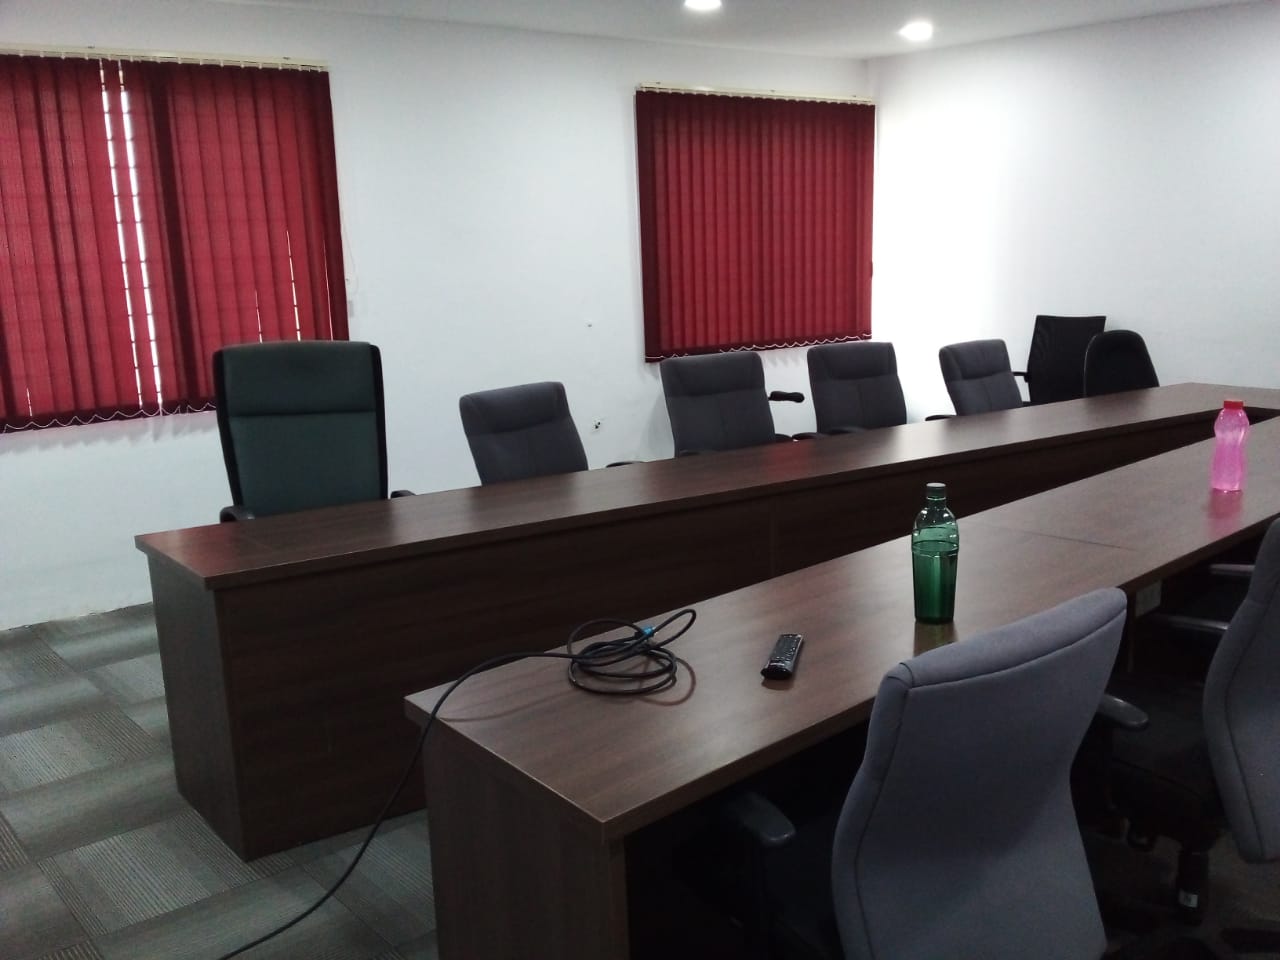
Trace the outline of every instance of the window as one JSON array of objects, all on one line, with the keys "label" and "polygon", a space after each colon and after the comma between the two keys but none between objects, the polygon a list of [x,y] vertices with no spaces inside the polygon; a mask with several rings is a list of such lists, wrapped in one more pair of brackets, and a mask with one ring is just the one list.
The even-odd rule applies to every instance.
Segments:
[{"label": "window", "polygon": [[346,307],[328,81],[324,72],[266,67],[227,67],[161,62],[0,55],[0,425],[9,430],[209,408],[213,397],[211,354],[223,344],[258,340],[347,338]]},{"label": "window", "polygon": [[636,93],[636,111],[646,359],[721,350],[787,346],[870,337],[871,214],[875,107],[862,103],[806,101],[642,90]]}]

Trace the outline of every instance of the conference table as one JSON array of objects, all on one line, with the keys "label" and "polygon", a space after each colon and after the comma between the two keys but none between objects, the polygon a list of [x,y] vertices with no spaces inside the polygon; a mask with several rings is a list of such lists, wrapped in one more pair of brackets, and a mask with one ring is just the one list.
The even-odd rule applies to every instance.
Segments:
[{"label": "conference table", "polygon": [[[881,678],[893,665],[918,653],[1015,620],[1099,587],[1121,587],[1131,596],[1198,561],[1258,535],[1280,512],[1280,419],[1253,426],[1248,484],[1241,494],[1213,494],[1208,485],[1212,440],[1190,445],[963,518],[955,622],[935,627],[914,622],[908,537],[902,537],[698,603],[695,626],[673,645],[681,660],[680,680],[670,690],[637,698],[600,698],[570,687],[563,661],[526,660],[479,674],[457,688],[443,707],[423,749],[440,954],[446,960],[512,957],[601,958],[660,955],[665,951],[635,949],[636,929],[654,921],[653,911],[632,916],[637,899],[635,862],[662,822],[866,720]],[[794,679],[788,682],[763,681],[759,672],[776,635],[798,631],[807,638]],[[422,724],[444,689],[440,687],[407,698],[406,713]]]},{"label": "conference table", "polygon": [[[953,507],[961,517],[1206,438],[1224,396],[1241,396],[1255,422],[1280,411],[1280,391],[1185,383],[1157,389],[722,453],[646,463],[138,536],[150,570],[178,788],[229,845],[247,860],[372,821],[412,751],[414,731],[401,714],[402,697],[455,677],[495,654],[558,646],[575,624],[599,616],[641,617],[771,579],[900,536],[908,530],[926,481],[946,479]],[[394,809],[406,811],[425,802],[416,780]]]}]

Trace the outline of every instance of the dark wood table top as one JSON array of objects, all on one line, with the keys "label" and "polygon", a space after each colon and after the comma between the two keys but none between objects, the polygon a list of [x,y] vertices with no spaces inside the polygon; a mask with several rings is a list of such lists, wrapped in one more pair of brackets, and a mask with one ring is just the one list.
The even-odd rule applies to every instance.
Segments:
[{"label": "dark wood table top", "polygon": [[1116,583],[1130,590],[1158,580],[1173,570],[1195,562],[1251,536],[1276,515],[1280,494],[1280,418],[1252,425],[1247,446],[1248,469],[1245,489],[1237,493],[1213,492],[1208,484],[1214,441],[1203,441],[967,517],[966,529],[980,524],[1123,548],[1143,554],[1140,578]]},{"label": "dark wood table top", "polygon": [[[1095,588],[1138,585],[1216,546],[1258,532],[1280,509],[1280,419],[1255,426],[1250,445],[1250,484],[1228,510],[1208,494],[1209,443],[1197,444],[961,520],[961,549],[955,623],[943,627],[914,622],[908,537],[895,540],[697,604],[697,623],[674,646],[683,662],[679,685],[661,694],[632,700],[597,697],[569,688],[563,661],[525,661],[472,677],[452,695],[432,736],[465,737],[477,747],[473,755],[499,776],[531,779],[563,799],[567,812],[610,837],[625,835],[864,719],[884,673],[898,662],[934,646],[1015,620]],[[790,683],[765,682],[758,674],[777,634],[797,631],[806,637],[796,676]],[[406,712],[421,723],[443,687],[409,696]]]},{"label": "dark wood table top", "polygon": [[628,517],[634,518],[841,482],[852,473],[872,475],[912,464],[919,466],[975,459],[991,448],[1033,450],[1095,433],[1140,430],[1147,424],[1204,417],[1219,407],[1224,396],[1240,396],[1255,410],[1280,411],[1280,391],[1182,383],[1156,389],[975,416],[914,424],[806,443],[781,444],[704,456],[655,461],[505,484],[460,489],[259,519],[249,523],[218,524],[137,536],[136,545],[148,555],[169,560],[210,587],[223,587],[432,553]]}]

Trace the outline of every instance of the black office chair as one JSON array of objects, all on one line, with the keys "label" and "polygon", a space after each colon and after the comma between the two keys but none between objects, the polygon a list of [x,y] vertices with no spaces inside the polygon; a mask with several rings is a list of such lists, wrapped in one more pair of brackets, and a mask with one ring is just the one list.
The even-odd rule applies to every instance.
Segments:
[{"label": "black office chair", "polygon": [[1129,330],[1113,330],[1100,333],[1091,340],[1086,352],[1084,367],[1084,395],[1088,397],[1159,386],[1159,381],[1144,341],[1140,334]]},{"label": "black office chair", "polygon": [[1022,407],[1024,403],[1011,367],[1005,342],[999,338],[956,343],[942,347],[939,351],[939,361],[943,377],[957,415],[968,415]]},{"label": "black office chair", "polygon": [[660,372],[673,438],[676,456],[736,449],[795,439],[775,433],[769,401],[803,402],[803,394],[777,391],[766,394],[762,361],[758,355],[750,350],[725,353],[668,358],[660,363]]},{"label": "black office chair", "polygon": [[[221,348],[213,356],[217,419],[233,504],[220,512],[221,521],[241,520],[299,510],[387,498],[388,486],[381,362],[377,346],[356,342],[306,341],[245,344]],[[393,496],[409,495],[409,491],[396,491]]]},{"label": "black office chair", "polygon": [[1090,341],[1105,328],[1106,316],[1069,317],[1065,316],[1036,315],[1026,371],[1020,374],[1027,384],[1030,403],[1034,405],[1076,399],[1084,397],[1084,359]]},{"label": "black office chair", "polygon": [[[1245,598],[1222,637],[1202,687],[1164,677],[1118,677],[1112,689],[1150,714],[1150,727],[1143,733],[1118,733],[1113,737],[1112,794],[1117,807],[1130,818],[1130,842],[1147,847],[1155,836],[1171,836],[1180,846],[1175,902],[1183,920],[1195,924],[1203,918],[1206,902],[1209,850],[1228,826],[1241,857],[1252,864],[1280,860],[1280,779],[1277,755],[1280,745],[1280,611],[1280,523],[1274,522],[1265,536]],[[1227,930],[1222,938],[1239,952],[1280,952],[1280,932]]]},{"label": "black office chair", "polygon": [[588,463],[580,437],[571,415],[563,385],[557,382],[540,382],[467,394],[460,398],[459,405],[463,428],[482,484],[587,470]]},{"label": "black office chair", "polygon": [[903,392],[897,371],[896,355],[891,342],[854,341],[816,346],[807,351],[807,361],[818,433],[831,434],[905,424],[907,418]]},{"label": "black office chair", "polygon": [[1121,590],[1098,590],[1004,627],[922,654],[895,667],[883,679],[872,711],[865,754],[836,822],[788,833],[782,815],[757,796],[728,805],[742,829],[766,847],[761,898],[748,920],[761,925],[776,957],[930,960],[946,957],[1023,960],[1028,957],[1091,960],[1103,956],[1106,940],[1070,796],[1069,775],[1073,757],[1100,703],[1123,630],[1127,602]]}]

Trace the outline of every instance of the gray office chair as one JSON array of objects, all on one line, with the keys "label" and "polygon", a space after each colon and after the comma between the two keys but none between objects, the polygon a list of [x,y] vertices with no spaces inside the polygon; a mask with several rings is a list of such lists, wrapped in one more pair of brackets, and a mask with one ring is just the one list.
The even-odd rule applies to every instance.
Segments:
[{"label": "gray office chair", "polygon": [[1103,697],[1123,630],[1127,600],[1121,590],[1099,590],[1001,628],[923,654],[894,667],[882,681],[872,710],[865,753],[834,828],[801,830],[794,840],[753,801],[739,824],[765,846],[765,899],[757,914],[767,915],[775,955],[873,960],[934,960],[945,957],[1023,960],[1027,957],[1090,960],[1103,956],[1106,940],[1072,804],[1069,781],[1073,757]]},{"label": "gray office chair", "polygon": [[1128,330],[1113,330],[1100,333],[1091,340],[1085,355],[1084,372],[1084,395],[1090,397],[1132,390],[1159,387],[1159,381],[1144,340],[1139,333]]},{"label": "gray office chair", "polygon": [[[1246,596],[1219,642],[1202,689],[1164,677],[1118,678],[1112,688],[1149,714],[1151,723],[1145,732],[1115,734],[1112,794],[1118,808],[1130,817],[1130,842],[1146,847],[1155,836],[1169,836],[1180,844],[1176,902],[1183,920],[1194,924],[1204,917],[1209,851],[1227,826],[1242,859],[1253,864],[1280,860],[1280,779],[1277,775],[1277,751],[1280,740],[1280,604],[1280,521],[1275,521],[1264,536]],[[1223,939],[1240,952],[1280,952],[1280,931],[1223,931]]]},{"label": "gray office chair", "polygon": [[822,435],[905,424],[907,419],[903,392],[897,371],[896,355],[891,342],[854,341],[816,346],[807,351],[807,360],[817,429]]},{"label": "gray office chair", "polygon": [[660,363],[660,375],[673,436],[675,456],[735,449],[794,439],[775,432],[769,401],[803,402],[803,394],[777,391],[766,394],[762,361],[758,355],[750,350],[725,353],[668,358]]},{"label": "gray office chair", "polygon": [[942,347],[939,352],[939,361],[943,377],[957,415],[968,415],[1015,408],[1024,405],[1016,380],[1012,371],[1005,342],[999,338],[956,343]]},{"label": "gray office chair", "polygon": [[1084,359],[1090,341],[1105,328],[1106,316],[1066,316],[1036,315],[1026,371],[1020,374],[1027,384],[1030,403],[1034,405],[1082,398],[1084,394]]},{"label": "gray office chair", "polygon": [[[358,342],[303,341],[246,344],[223,347],[213,357],[217,420],[233,503],[221,511],[220,520],[242,520],[286,512],[386,498],[388,482],[381,362],[377,346]],[[409,495],[409,491],[396,491],[393,496]]]},{"label": "gray office chair", "polygon": [[557,382],[541,382],[471,393],[459,398],[459,408],[463,427],[482,484],[587,470],[588,463],[580,437],[571,415],[563,385]]}]

